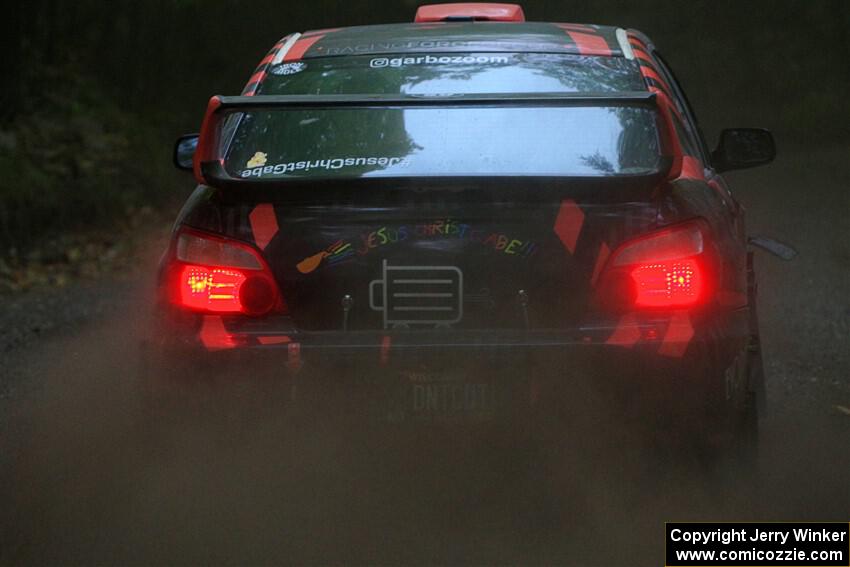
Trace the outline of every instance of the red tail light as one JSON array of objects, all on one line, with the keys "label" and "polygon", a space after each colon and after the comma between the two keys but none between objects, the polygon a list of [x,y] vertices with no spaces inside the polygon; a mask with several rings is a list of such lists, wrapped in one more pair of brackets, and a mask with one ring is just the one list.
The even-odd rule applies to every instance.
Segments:
[{"label": "red tail light", "polygon": [[612,254],[599,281],[599,289],[605,304],[619,308],[684,308],[696,306],[707,301],[710,289],[711,264],[707,251],[706,228],[702,222],[693,221],[661,230],[624,244]]},{"label": "red tail light", "polygon": [[243,314],[257,316],[284,309],[284,304],[275,281],[268,266],[258,251],[247,244],[191,230],[184,230],[178,235],[169,281],[173,302],[182,307],[202,312]]},{"label": "red tail light", "polygon": [[664,307],[687,306],[695,304],[701,299],[704,276],[698,262],[694,259],[687,259],[680,261],[672,261],[642,264],[633,269],[631,275],[636,284],[636,292],[635,305],[641,307]]}]

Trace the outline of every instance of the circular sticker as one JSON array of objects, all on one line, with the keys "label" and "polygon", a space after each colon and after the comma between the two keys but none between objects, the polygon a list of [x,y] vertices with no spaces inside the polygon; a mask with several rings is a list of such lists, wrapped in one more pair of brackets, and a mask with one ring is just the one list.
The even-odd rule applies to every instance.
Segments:
[{"label": "circular sticker", "polygon": [[270,74],[279,76],[296,74],[306,69],[306,63],[300,62],[294,62],[281,64],[271,67],[269,71]]}]

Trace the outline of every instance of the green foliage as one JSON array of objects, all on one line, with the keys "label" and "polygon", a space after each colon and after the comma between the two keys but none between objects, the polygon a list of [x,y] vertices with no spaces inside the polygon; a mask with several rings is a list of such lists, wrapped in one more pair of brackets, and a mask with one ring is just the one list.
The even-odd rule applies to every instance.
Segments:
[{"label": "green foliage", "polygon": [[10,246],[25,248],[47,234],[123,219],[129,209],[162,200],[172,179],[170,172],[164,169],[163,148],[159,147],[155,131],[138,116],[119,106],[99,88],[98,82],[70,69],[41,68],[40,84],[58,87],[45,90],[38,100],[38,111],[15,116],[0,132],[0,241],[4,254]]}]

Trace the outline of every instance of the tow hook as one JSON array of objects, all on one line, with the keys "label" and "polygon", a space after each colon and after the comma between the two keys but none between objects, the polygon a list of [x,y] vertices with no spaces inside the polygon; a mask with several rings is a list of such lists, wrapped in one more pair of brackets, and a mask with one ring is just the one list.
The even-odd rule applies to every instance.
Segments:
[{"label": "tow hook", "polygon": [[343,310],[343,331],[348,331],[349,322],[349,318],[350,312],[353,306],[354,301],[351,295],[347,294],[342,297],[341,301],[341,305]]},{"label": "tow hook", "polygon": [[526,330],[530,329],[530,322],[528,310],[529,301],[529,297],[526,291],[521,289],[517,293],[517,299],[522,310],[523,317],[524,323]]}]

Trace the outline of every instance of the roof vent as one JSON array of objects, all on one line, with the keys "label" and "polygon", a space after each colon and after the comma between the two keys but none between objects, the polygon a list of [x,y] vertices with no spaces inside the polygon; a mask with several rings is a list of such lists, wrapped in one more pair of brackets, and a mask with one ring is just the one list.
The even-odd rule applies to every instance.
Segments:
[{"label": "roof vent", "polygon": [[490,3],[451,3],[447,4],[437,4],[420,6],[417,11],[414,22],[467,21],[487,21],[524,22],[525,18],[522,8],[516,4]]}]

